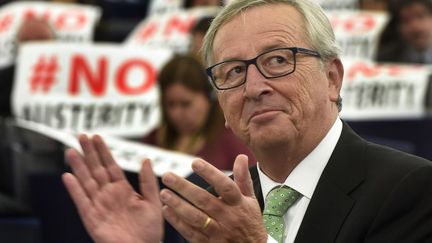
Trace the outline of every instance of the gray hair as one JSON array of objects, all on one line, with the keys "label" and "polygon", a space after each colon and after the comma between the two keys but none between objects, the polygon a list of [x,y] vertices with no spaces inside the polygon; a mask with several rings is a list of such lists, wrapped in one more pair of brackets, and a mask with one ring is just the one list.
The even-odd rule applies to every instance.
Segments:
[{"label": "gray hair", "polygon": [[321,7],[317,4],[308,0],[235,0],[227,5],[215,18],[212,22],[210,27],[205,35],[202,50],[203,56],[208,66],[214,63],[213,49],[214,39],[219,28],[239,14],[250,8],[262,5],[281,3],[289,5],[297,9],[302,14],[306,30],[306,37],[314,50],[316,50],[321,56],[323,61],[325,62],[333,58],[339,57],[340,49],[335,40],[334,32],[328,19]]}]

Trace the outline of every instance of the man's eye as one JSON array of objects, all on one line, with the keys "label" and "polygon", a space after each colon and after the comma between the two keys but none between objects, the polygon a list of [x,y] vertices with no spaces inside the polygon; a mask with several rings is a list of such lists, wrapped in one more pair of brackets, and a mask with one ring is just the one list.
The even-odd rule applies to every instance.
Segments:
[{"label": "man's eye", "polygon": [[227,78],[234,77],[236,77],[243,74],[245,69],[243,66],[236,66],[232,68],[227,72]]},{"label": "man's eye", "polygon": [[268,65],[278,65],[287,63],[287,59],[281,56],[274,56],[269,59]]}]

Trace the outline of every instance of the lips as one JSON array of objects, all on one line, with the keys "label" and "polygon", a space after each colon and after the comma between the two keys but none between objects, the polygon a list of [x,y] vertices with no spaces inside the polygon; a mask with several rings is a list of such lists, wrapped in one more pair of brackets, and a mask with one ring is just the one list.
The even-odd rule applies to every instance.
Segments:
[{"label": "lips", "polygon": [[262,110],[258,110],[254,112],[253,113],[249,118],[248,121],[252,120],[253,118],[261,115],[267,113],[272,112],[276,112],[280,110],[270,109],[264,109]]}]

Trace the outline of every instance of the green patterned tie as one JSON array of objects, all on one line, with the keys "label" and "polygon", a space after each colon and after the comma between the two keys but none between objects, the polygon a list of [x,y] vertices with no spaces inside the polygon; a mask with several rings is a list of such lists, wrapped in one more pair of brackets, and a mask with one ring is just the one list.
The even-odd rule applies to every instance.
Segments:
[{"label": "green patterned tie", "polygon": [[280,243],[283,242],[285,227],[283,216],[291,205],[299,198],[300,195],[301,194],[289,187],[284,185],[285,186],[277,186],[272,189],[268,194],[265,200],[265,207],[263,212],[263,216],[264,224],[269,235]]}]

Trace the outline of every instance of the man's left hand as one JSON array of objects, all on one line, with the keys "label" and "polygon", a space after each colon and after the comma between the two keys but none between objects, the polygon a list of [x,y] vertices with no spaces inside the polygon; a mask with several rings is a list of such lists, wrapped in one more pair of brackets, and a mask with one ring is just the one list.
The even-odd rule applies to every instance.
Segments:
[{"label": "man's left hand", "polygon": [[212,165],[200,159],[194,161],[192,165],[193,170],[214,188],[219,197],[213,195],[207,191],[197,186],[183,178],[172,173],[168,173],[163,176],[162,180],[165,185],[182,196],[183,198],[180,197],[173,192],[167,189],[161,191],[161,199],[164,204],[163,213],[165,218],[169,222],[190,242],[266,242],[267,236],[263,223],[260,208],[253,189],[252,180],[249,173],[247,156],[243,155],[239,155],[236,159],[234,165],[234,181]]}]

